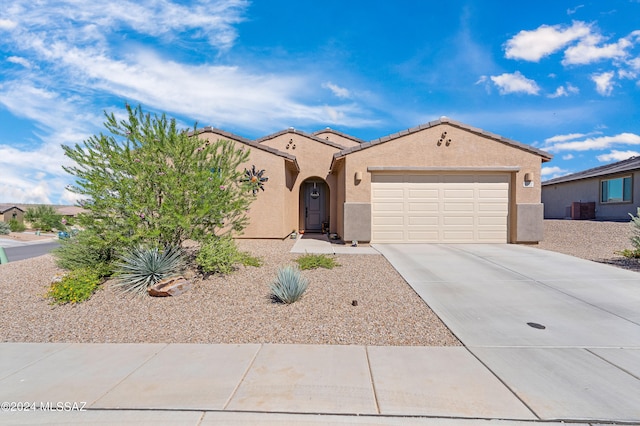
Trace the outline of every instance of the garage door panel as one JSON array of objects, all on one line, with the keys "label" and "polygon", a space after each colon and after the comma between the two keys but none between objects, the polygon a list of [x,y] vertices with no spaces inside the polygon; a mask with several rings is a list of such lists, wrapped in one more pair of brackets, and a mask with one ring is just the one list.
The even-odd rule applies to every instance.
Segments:
[{"label": "garage door panel", "polygon": [[474,212],[474,203],[466,202],[448,202],[443,205],[442,211],[446,213],[449,212]]},{"label": "garage door panel", "polygon": [[409,216],[408,219],[408,225],[416,226],[417,225],[433,225],[437,226],[439,223],[439,217],[437,216]]},{"label": "garage door panel", "polygon": [[439,191],[437,188],[431,189],[420,189],[408,188],[408,199],[433,199],[438,200],[439,196]]},{"label": "garage door panel", "polygon": [[445,199],[474,199],[474,189],[466,189],[460,188],[458,189],[444,189],[444,195]]},{"label": "garage door panel", "polygon": [[477,211],[481,213],[484,212],[489,212],[502,213],[507,214],[508,212],[508,205],[505,204],[507,203],[482,203],[477,206]]},{"label": "garage door panel", "polygon": [[469,225],[473,226],[474,224],[474,217],[470,216],[446,216],[444,217],[443,218],[443,225],[461,225],[459,226],[465,225]]},{"label": "garage door panel", "polygon": [[375,204],[372,208],[372,212],[400,212],[404,211],[404,203],[400,202],[380,202]]},{"label": "garage door panel", "polygon": [[390,198],[395,199],[404,199],[404,190],[401,188],[375,188],[374,191],[373,196],[377,198],[382,198],[386,199]]},{"label": "garage door panel", "polygon": [[403,226],[405,222],[404,220],[404,216],[399,216],[396,215],[392,216],[377,216],[373,218],[373,224],[383,226],[394,226],[396,225]]},{"label": "garage door panel", "polygon": [[507,232],[509,204],[509,175],[435,174],[408,174],[402,175],[372,175],[372,242],[406,242],[447,243],[492,242],[503,243],[507,242]]},{"label": "garage door panel", "polygon": [[408,211],[411,212],[437,212],[439,209],[439,204],[437,203],[427,203],[409,202],[407,206],[406,206]]}]

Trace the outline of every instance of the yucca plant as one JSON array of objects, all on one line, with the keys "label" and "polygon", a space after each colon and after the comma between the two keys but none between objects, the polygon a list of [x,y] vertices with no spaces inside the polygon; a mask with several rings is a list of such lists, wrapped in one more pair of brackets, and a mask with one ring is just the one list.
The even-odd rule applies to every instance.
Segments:
[{"label": "yucca plant", "polygon": [[119,287],[125,292],[132,292],[142,294],[146,291],[148,287],[163,279],[179,275],[184,270],[185,264],[181,249],[177,247],[169,247],[161,250],[156,247],[151,248],[139,247],[125,253],[115,265],[115,274],[118,279],[115,285]]},{"label": "yucca plant", "polygon": [[300,299],[308,286],[308,279],[302,276],[300,270],[295,266],[286,266],[278,269],[276,280],[271,285],[271,291],[274,299],[279,302],[289,304],[294,302]]}]

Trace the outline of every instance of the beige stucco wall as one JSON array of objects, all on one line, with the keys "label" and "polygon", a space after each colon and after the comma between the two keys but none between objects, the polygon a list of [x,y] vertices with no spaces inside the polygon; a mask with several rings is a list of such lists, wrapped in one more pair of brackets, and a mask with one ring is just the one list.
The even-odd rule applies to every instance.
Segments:
[{"label": "beige stucco wall", "polygon": [[[640,202],[640,172],[616,175],[599,177],[549,185],[544,186],[542,192],[542,201],[544,204],[544,217],[550,219],[562,219],[570,217],[570,207],[572,202],[596,202],[596,218],[606,220],[630,220],[629,213],[636,215]],[[607,179],[628,176],[633,175],[633,182],[632,203],[600,203],[600,183],[602,179]]]},{"label": "beige stucco wall", "polygon": [[[413,133],[348,154],[345,158],[345,202],[370,202],[371,186],[371,172],[367,172],[368,167],[422,167],[464,169],[483,168],[518,167],[519,171],[507,172],[511,174],[510,237],[510,241],[517,242],[517,204],[539,204],[541,200],[540,174],[541,168],[541,157],[534,153],[446,124],[443,124]],[[531,173],[533,187],[524,187],[524,173]],[[358,184],[353,180],[356,172],[362,172],[362,179]],[[443,142],[438,146],[438,142],[442,137],[444,132],[447,132]]]},{"label": "beige stucco wall", "polygon": [[329,130],[327,131],[322,131],[315,134],[315,136],[319,138],[328,140],[335,143],[339,144],[346,148],[360,145],[360,143],[356,141],[337,134]]},{"label": "beige stucco wall", "polygon": [[[291,210],[286,213],[286,226],[290,231],[294,229],[299,230],[302,220],[302,214],[299,201],[300,185],[309,178],[320,178],[326,181],[330,191],[329,198],[330,232],[337,232],[337,204],[334,200],[338,190],[336,174],[329,174],[333,154],[339,151],[339,149],[320,142],[294,132],[287,132],[273,138],[261,141],[261,144],[295,155],[300,169],[300,173],[296,177],[287,199],[287,208]],[[276,214],[283,209],[282,205],[280,210],[272,212]]]},{"label": "beige stucco wall", "polygon": [[[287,173],[287,167],[283,157],[247,145],[236,140],[237,146],[247,148],[250,153],[248,161],[241,165],[241,171],[245,168],[250,169],[253,164],[257,170],[265,169],[265,176],[270,179],[264,184],[265,191],[258,191],[248,213],[249,224],[240,238],[285,238],[292,230],[287,217],[290,190],[291,180]],[[227,137],[208,130],[199,134],[200,138],[204,140],[208,139],[213,142],[219,139],[230,139]]]}]

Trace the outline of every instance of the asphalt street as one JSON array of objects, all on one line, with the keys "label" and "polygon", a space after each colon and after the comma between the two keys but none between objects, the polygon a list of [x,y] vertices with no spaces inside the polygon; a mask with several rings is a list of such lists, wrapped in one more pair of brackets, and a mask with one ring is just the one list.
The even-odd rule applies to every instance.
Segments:
[{"label": "asphalt street", "polygon": [[41,256],[48,253],[61,244],[58,242],[45,242],[47,243],[32,244],[18,245],[4,248],[6,254],[9,262],[17,261],[31,258]]}]

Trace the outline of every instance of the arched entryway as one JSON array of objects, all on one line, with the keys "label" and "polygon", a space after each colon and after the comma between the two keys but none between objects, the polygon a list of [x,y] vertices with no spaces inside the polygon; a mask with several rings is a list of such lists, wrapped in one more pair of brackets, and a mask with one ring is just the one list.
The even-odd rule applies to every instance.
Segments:
[{"label": "arched entryway", "polygon": [[330,219],[329,215],[330,209],[330,192],[329,187],[324,179],[317,177],[307,178],[300,186],[299,197],[300,214],[299,217],[299,229],[305,232],[328,232]]}]

